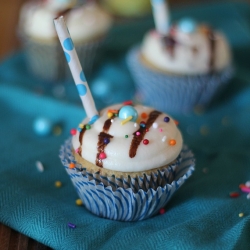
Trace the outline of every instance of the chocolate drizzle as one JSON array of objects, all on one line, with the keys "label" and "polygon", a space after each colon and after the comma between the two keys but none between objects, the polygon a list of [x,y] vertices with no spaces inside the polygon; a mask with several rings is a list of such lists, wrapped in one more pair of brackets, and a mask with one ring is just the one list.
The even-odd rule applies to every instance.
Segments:
[{"label": "chocolate drizzle", "polygon": [[[136,154],[138,148],[146,133],[146,129],[149,129],[161,113],[161,112],[154,110],[149,115],[149,117],[145,125],[146,125],[145,127],[141,127],[134,133],[133,134],[134,136],[131,143],[129,153],[130,158],[134,158]],[[138,132],[141,134],[137,135],[137,133]]]},{"label": "chocolate drizzle", "polygon": [[171,34],[170,34],[166,36],[165,36],[162,38],[164,43],[164,44],[172,57],[174,57],[175,45],[176,47],[177,42]]},{"label": "chocolate drizzle", "polygon": [[112,123],[111,120],[114,117],[110,117],[112,118],[106,120],[103,126],[103,131],[99,133],[98,137],[97,150],[98,151],[96,157],[96,165],[100,167],[103,167],[103,163],[99,156],[100,154],[100,153],[104,152],[104,150],[107,145],[104,141],[105,139],[109,139],[113,138],[113,136],[108,134],[108,132]]},{"label": "chocolate drizzle", "polygon": [[209,68],[209,72],[212,73],[214,71],[215,55],[215,48],[216,44],[215,35],[212,29],[208,28],[206,31],[206,33],[209,43],[210,55],[208,64]]},{"label": "chocolate drizzle", "polygon": [[[86,130],[86,127],[84,126],[79,134],[79,139],[80,145],[82,145],[83,136]],[[81,157],[81,152],[82,154],[81,150],[81,146],[80,146],[78,150],[78,153]]]}]

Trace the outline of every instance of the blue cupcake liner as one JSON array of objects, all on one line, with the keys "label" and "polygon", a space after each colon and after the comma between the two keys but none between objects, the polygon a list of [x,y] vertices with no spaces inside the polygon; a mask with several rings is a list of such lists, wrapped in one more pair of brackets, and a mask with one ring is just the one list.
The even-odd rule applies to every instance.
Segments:
[{"label": "blue cupcake liner", "polygon": [[127,64],[136,86],[136,95],[139,101],[147,105],[152,106],[159,110],[166,112],[174,113],[189,112],[193,110],[195,106],[201,106],[205,107],[210,103],[212,99],[229,81],[232,77],[234,72],[233,67],[229,66],[221,72],[215,72],[210,74],[185,76],[169,75],[159,72],[154,71],[143,65],[139,59],[140,50],[138,46],[136,46],[129,51],[126,58]]},{"label": "blue cupcake liner", "polygon": [[[97,216],[114,220],[125,221],[136,221],[146,219],[158,213],[159,209],[165,206],[172,196],[186,180],[190,177],[194,170],[194,158],[192,153],[186,145],[183,148],[178,159],[174,172],[172,181],[163,185],[160,179],[164,179],[164,176],[160,171],[156,178],[156,182],[160,183],[157,188],[148,187],[147,189],[140,188],[140,182],[133,186],[133,177],[130,181],[130,185],[125,183],[129,180],[121,180],[115,177],[100,176],[99,173],[90,173],[83,167],[77,163],[74,169],[69,169],[69,163],[76,161],[72,153],[72,148],[70,138],[61,147],[59,156],[77,191],[79,196],[88,210]],[[145,188],[145,183],[141,186]],[[126,189],[126,185],[131,186]],[[151,184],[154,186],[153,181]]]}]

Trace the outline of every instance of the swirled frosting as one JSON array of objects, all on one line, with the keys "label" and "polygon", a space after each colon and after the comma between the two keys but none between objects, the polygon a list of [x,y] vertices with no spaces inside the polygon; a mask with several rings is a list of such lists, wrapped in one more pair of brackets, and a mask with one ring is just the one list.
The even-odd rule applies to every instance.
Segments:
[{"label": "swirled frosting", "polygon": [[215,71],[219,71],[230,65],[231,61],[231,55],[229,46],[226,39],[222,33],[213,30],[205,25],[200,25],[193,30],[188,31],[177,25],[173,25],[170,30],[169,34],[166,37],[161,35],[154,30],[152,30],[146,34],[142,42],[141,51],[142,58],[157,69],[169,73],[191,75],[209,73]]},{"label": "swirled frosting", "polygon": [[63,14],[67,24],[68,29],[69,28],[71,36],[74,42],[87,42],[100,37],[106,34],[112,23],[111,17],[93,2],[87,3],[79,7],[71,9],[64,13],[63,10],[57,11],[53,8],[49,8],[45,5],[38,2],[33,1],[28,3],[23,6],[21,11],[20,18],[20,25],[21,31],[32,38],[41,40],[45,41],[54,41],[57,37],[53,21],[57,16]]},{"label": "swirled frosting", "polygon": [[72,138],[72,142],[73,148],[81,157],[95,165],[111,170],[126,172],[133,172],[144,171],[164,166],[175,160],[181,151],[183,142],[181,134],[174,121],[169,115],[162,113],[151,108],[139,105],[132,106],[137,111],[138,117],[136,121],[129,121],[123,124],[124,119],[122,119],[114,113],[111,117],[110,112],[116,111],[121,112],[122,104],[117,104],[101,111],[99,119],[93,124],[87,127],[88,119],[83,120],[79,130]]}]

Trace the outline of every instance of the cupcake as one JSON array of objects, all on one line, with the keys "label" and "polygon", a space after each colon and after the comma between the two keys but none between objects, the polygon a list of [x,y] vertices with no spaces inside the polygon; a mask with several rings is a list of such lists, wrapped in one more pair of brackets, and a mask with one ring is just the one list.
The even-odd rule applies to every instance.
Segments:
[{"label": "cupcake", "polygon": [[53,19],[58,16],[63,15],[71,31],[71,35],[76,47],[79,58],[86,74],[90,75],[93,70],[94,64],[97,60],[96,55],[98,50],[104,39],[106,34],[111,26],[112,22],[112,18],[96,4],[93,2],[89,2],[83,5],[76,5],[76,0],[59,1],[57,0],[48,0],[46,1],[31,1],[24,4],[21,10],[19,25],[19,32],[26,54],[28,67],[33,74],[43,79],[51,81],[64,80],[70,78],[70,72],[64,58],[64,55],[61,49],[53,23]]},{"label": "cupcake", "polygon": [[108,12],[112,16],[113,20],[113,25],[108,34],[105,44],[105,48],[111,51],[125,51],[132,45],[140,41],[142,35],[146,32],[151,21],[151,5],[150,0],[114,0],[99,0],[98,2],[100,6]]},{"label": "cupcake", "polygon": [[[222,33],[213,29],[209,26],[205,24],[197,24],[193,19],[185,18],[171,25],[168,24],[168,16],[166,13],[161,20],[155,20],[157,28],[146,33],[144,37],[141,45],[134,46],[127,54],[127,64],[135,83],[137,91],[137,97],[142,102],[146,104],[151,105],[163,111],[172,113],[191,112],[195,106],[207,106],[211,101],[213,97],[230,79],[233,72],[230,48],[226,38]],[[152,1],[154,5],[156,1]]]},{"label": "cupcake", "polygon": [[88,117],[80,123],[78,129],[74,130],[72,138],[68,139],[60,149],[60,158],[76,189],[86,208],[93,213],[101,217],[115,220],[128,221],[134,221],[146,219],[158,213],[160,209],[165,206],[173,194],[185,181],[192,173],[194,169],[194,159],[191,152],[183,143],[182,135],[177,127],[174,119],[166,114],[149,107],[138,105],[131,105],[117,104],[104,109],[100,113],[100,118],[90,125]]}]

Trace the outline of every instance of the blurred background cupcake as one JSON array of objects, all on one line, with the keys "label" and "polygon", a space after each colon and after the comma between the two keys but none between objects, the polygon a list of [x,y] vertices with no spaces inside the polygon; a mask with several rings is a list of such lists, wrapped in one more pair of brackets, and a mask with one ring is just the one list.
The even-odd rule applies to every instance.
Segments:
[{"label": "blurred background cupcake", "polygon": [[165,0],[158,1],[152,0],[153,11],[156,30],[151,30],[145,35],[141,45],[133,47],[128,53],[127,58],[128,66],[134,80],[136,87],[138,101],[157,107],[158,109],[172,113],[189,112],[193,110],[195,106],[207,106],[214,96],[229,80],[233,73],[230,47],[224,35],[218,31],[213,30],[208,24],[197,24],[196,21],[190,18],[184,18],[170,25],[170,19],[168,10]]},{"label": "blurred background cupcake", "polygon": [[99,5],[104,9],[113,17],[114,23],[112,27],[109,32],[105,45],[108,50],[114,52],[127,50],[132,44],[139,42],[142,36],[148,29],[148,28],[152,22],[152,18],[151,5],[150,0],[98,0]]},{"label": "blurred background cupcake", "polygon": [[81,3],[76,0],[42,0],[38,1],[29,1],[24,4],[21,10],[19,22],[19,33],[26,55],[28,67],[33,74],[43,79],[50,81],[56,81],[70,78],[70,72],[63,54],[54,28],[53,19],[59,15],[63,15],[67,24],[71,31],[71,35],[77,51],[81,63],[87,76],[91,75],[97,60],[97,53],[106,35],[112,24],[112,18],[93,1]]}]

